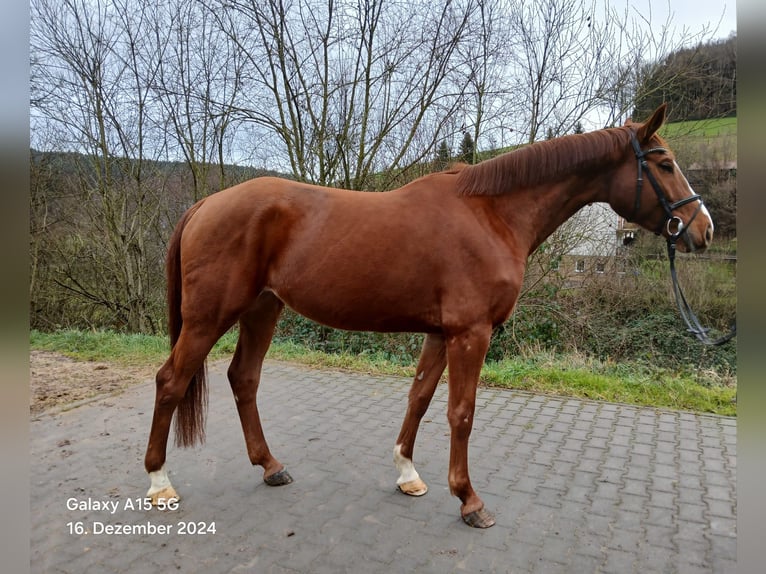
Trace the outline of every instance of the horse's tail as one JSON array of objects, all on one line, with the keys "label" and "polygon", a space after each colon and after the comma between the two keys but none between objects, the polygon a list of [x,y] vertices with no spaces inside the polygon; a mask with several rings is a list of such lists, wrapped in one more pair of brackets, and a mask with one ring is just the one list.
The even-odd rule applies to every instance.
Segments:
[{"label": "horse's tail", "polygon": [[[208,395],[206,361],[192,377],[184,395],[177,407],[175,422],[175,440],[177,445],[183,447],[192,447],[205,441],[205,417]],[[184,228],[190,219],[203,203],[200,201],[185,212],[177,224],[169,243],[166,261],[168,317],[168,327],[171,349],[174,348],[179,338],[183,322],[181,311],[182,288],[180,243]]]}]

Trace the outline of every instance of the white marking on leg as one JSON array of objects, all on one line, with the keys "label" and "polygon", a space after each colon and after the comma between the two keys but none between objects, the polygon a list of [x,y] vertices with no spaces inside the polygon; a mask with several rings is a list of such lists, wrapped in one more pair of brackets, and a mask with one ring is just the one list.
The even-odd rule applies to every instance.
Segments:
[{"label": "white marking on leg", "polygon": [[395,464],[400,473],[397,483],[400,490],[406,494],[417,496],[421,496],[427,492],[427,486],[420,478],[418,472],[416,471],[412,460],[401,454],[402,444],[397,444],[394,448],[393,456]]},{"label": "white marking on leg", "polygon": [[417,376],[417,380],[420,381],[422,381],[424,377],[425,372],[423,371],[421,371]]},{"label": "white marking on leg", "polygon": [[415,469],[412,460],[406,457],[401,454],[402,446],[401,444],[397,444],[394,448],[394,462],[401,475],[397,480],[397,485],[399,485],[416,480],[420,478],[418,473]]},{"label": "white marking on leg", "polygon": [[157,501],[162,498],[168,501],[172,499],[178,500],[179,498],[170,481],[164,465],[157,471],[149,472],[151,484],[146,496],[151,498],[153,504],[157,504]]},{"label": "white marking on leg", "polygon": [[147,495],[150,495],[172,486],[167,473],[163,464],[163,466],[157,471],[149,472],[149,476],[151,480],[151,485]]}]

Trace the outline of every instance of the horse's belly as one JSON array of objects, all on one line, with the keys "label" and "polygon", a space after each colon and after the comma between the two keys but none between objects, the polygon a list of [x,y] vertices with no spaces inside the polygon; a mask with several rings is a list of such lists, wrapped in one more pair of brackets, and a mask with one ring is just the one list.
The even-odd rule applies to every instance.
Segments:
[{"label": "horse's belly", "polygon": [[337,289],[324,289],[318,288],[299,294],[291,290],[286,291],[274,290],[275,294],[289,307],[301,315],[321,324],[334,328],[357,331],[394,332],[433,332],[439,330],[439,318],[434,303],[423,302],[419,305],[413,305],[412,297],[404,295],[393,298],[389,292],[386,297],[362,296]]}]

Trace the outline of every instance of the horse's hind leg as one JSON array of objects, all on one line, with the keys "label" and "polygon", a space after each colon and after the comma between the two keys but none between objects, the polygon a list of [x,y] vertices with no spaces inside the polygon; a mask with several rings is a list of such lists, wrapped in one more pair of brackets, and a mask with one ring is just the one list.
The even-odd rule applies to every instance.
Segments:
[{"label": "horse's hind leg", "polygon": [[[175,410],[182,401],[193,378],[197,377],[196,384],[204,387],[204,380],[199,380],[199,373],[204,367],[205,358],[220,334],[211,335],[209,330],[193,332],[185,325],[169,357],[157,373],[156,380],[156,393],[154,409],[149,439],[145,456],[145,468],[149,475],[151,483],[147,496],[151,498],[153,504],[158,504],[160,500],[178,499],[179,497],[169,480],[165,466],[167,446],[171,423]],[[200,404],[197,408],[204,409],[204,404]],[[202,433],[204,429],[200,428],[195,432]],[[199,395],[200,399],[204,401],[203,396]]]},{"label": "horse's hind leg", "polygon": [[262,292],[256,300],[255,307],[240,317],[240,333],[235,353],[228,371],[228,376],[237,407],[245,439],[249,459],[253,465],[261,465],[264,469],[263,478],[266,483],[272,486],[288,484],[293,481],[281,463],[271,454],[264,436],[257,405],[256,397],[260,379],[263,360],[271,342],[276,324],[284,305],[272,292]]},{"label": "horse's hind leg", "polygon": [[413,465],[413,454],[415,441],[420,422],[426,412],[447,362],[444,338],[440,335],[431,334],[426,336],[413,383],[410,391],[407,411],[394,450],[394,461],[400,473],[397,483],[400,492],[414,496],[421,496],[427,492],[427,486],[419,476]]}]

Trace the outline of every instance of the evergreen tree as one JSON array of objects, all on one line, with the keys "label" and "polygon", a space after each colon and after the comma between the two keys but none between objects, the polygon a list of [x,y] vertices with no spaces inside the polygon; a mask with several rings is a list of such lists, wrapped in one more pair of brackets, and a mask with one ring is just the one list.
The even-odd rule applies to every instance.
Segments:
[{"label": "evergreen tree", "polygon": [[459,159],[463,162],[469,164],[475,163],[475,144],[469,132],[464,132],[464,136],[461,142],[460,146]]},{"label": "evergreen tree", "polygon": [[436,162],[436,169],[440,171],[446,169],[449,165],[451,161],[451,152],[447,143],[444,139],[439,146],[437,151]]}]

